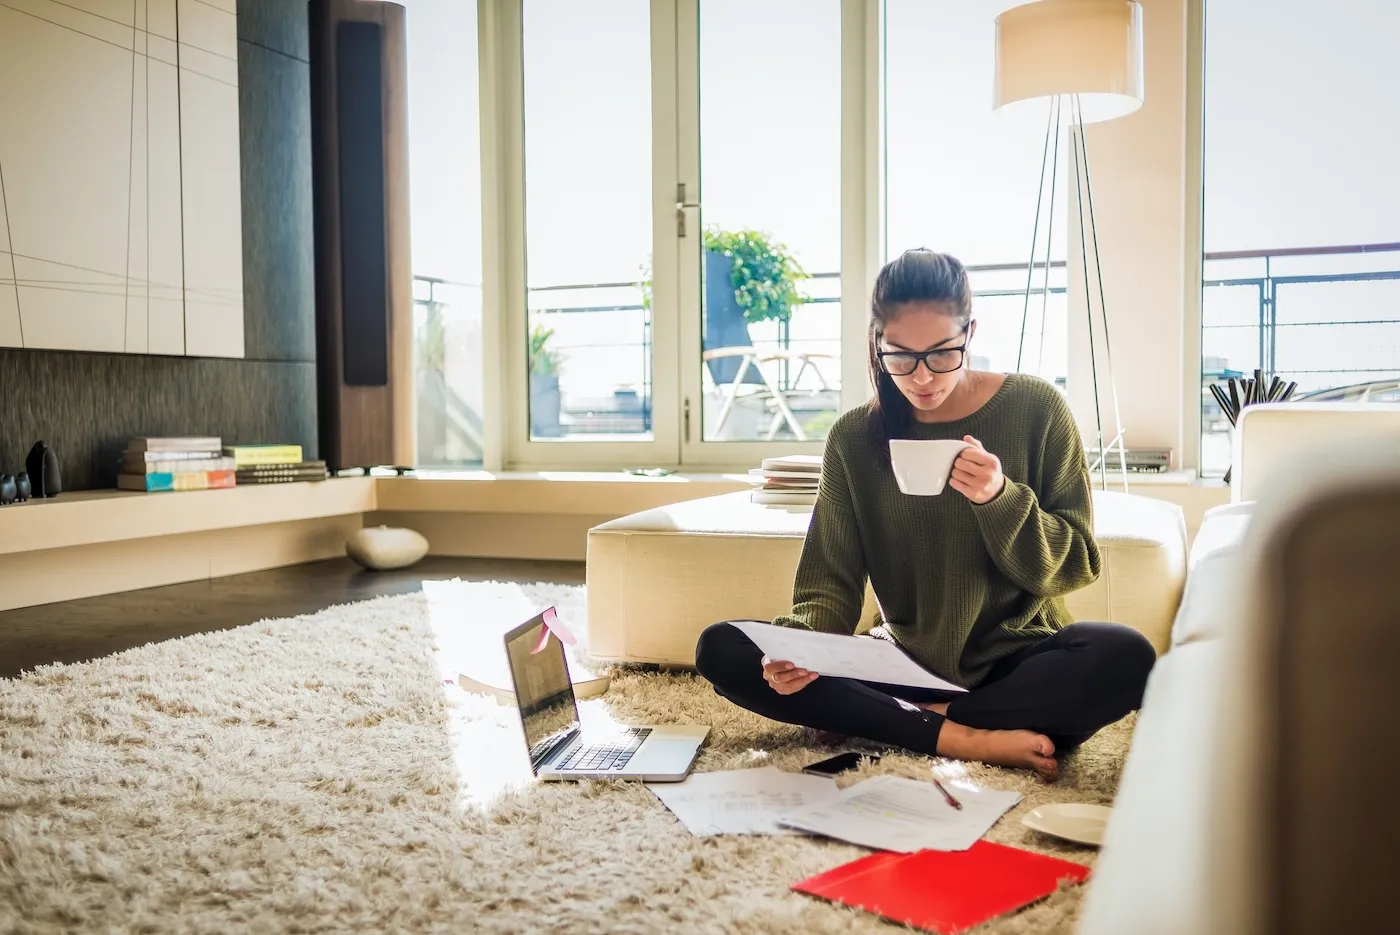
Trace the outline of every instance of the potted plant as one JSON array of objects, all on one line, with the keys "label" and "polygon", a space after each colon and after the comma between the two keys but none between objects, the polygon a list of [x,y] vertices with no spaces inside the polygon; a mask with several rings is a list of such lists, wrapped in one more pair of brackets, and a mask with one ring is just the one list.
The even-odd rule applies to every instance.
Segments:
[{"label": "potted plant", "polygon": [[[704,349],[752,346],[749,325],[770,320],[786,323],[790,320],[793,308],[804,300],[797,283],[809,276],[784,245],[775,241],[766,233],[754,230],[723,231],[711,228],[704,231],[706,297],[703,342]],[[715,384],[731,384],[741,362],[739,358],[721,358],[708,362]],[[744,382],[762,383],[760,375],[751,367]]]},{"label": "potted plant", "polygon": [[562,406],[559,382],[559,374],[562,358],[558,351],[548,346],[555,331],[537,323],[530,333],[530,416],[532,437],[558,437],[562,435],[561,412]]},{"label": "potted plant", "polygon": [[[804,300],[797,283],[809,277],[785,245],[776,242],[766,233],[754,230],[726,231],[711,227],[703,233],[705,297],[704,349],[752,346],[749,325],[769,320],[785,323],[790,320],[793,308]],[[731,383],[740,362],[737,358],[722,358],[710,362],[711,372],[717,383]],[[651,308],[651,277],[648,263],[639,282],[644,308]],[[752,369],[744,382],[761,383],[761,378]]]}]

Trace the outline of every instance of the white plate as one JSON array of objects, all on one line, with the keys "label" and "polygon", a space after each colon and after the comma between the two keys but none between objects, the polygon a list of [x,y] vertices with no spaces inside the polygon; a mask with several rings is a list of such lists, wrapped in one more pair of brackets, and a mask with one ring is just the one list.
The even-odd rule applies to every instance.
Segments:
[{"label": "white plate", "polygon": [[1022,820],[1023,825],[1034,830],[1086,845],[1099,846],[1102,842],[1105,828],[1111,811],[1108,807],[1088,804],[1066,803],[1041,806],[1028,813]]}]

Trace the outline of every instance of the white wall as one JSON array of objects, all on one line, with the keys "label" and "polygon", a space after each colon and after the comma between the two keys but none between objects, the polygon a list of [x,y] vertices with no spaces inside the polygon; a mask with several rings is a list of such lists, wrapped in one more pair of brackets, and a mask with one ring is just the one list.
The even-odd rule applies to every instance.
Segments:
[{"label": "white wall", "polygon": [[[1140,0],[1143,10],[1145,90],[1143,106],[1130,116],[1086,127],[1094,212],[1101,254],[1110,344],[1128,446],[1182,448],[1183,350],[1187,304],[1184,286],[1187,258],[1186,226],[1187,0]],[[1087,442],[1094,445],[1094,397],[1077,216],[1072,203],[1069,267],[1069,398]],[[1096,317],[1095,339],[1099,352],[1099,389],[1107,442],[1112,438],[1112,394],[1106,370],[1106,351]],[[1090,243],[1090,278],[1096,315],[1098,300]]]}]

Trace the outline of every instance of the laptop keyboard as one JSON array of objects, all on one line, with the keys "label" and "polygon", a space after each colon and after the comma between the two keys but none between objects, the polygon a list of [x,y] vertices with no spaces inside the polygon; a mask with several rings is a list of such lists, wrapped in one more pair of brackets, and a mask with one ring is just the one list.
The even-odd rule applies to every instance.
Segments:
[{"label": "laptop keyboard", "polygon": [[567,754],[554,768],[561,771],[576,771],[599,772],[623,769],[651,732],[651,728],[628,728],[619,734],[617,740],[604,744],[588,746],[580,744]]}]

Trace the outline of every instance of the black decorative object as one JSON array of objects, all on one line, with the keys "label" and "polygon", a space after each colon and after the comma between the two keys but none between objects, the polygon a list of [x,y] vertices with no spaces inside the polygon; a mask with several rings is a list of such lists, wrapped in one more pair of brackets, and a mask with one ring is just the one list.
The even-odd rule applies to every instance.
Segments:
[{"label": "black decorative object", "polygon": [[4,474],[0,476],[0,505],[6,505],[15,502],[18,497],[18,493],[16,481],[14,476],[8,474]]},{"label": "black decorative object", "polygon": [[32,495],[32,485],[27,472],[22,472],[16,475],[17,497],[17,501],[20,502],[28,501]]},{"label": "black decorative object", "polygon": [[[1253,379],[1230,379],[1226,382],[1228,393],[1217,384],[1210,384],[1209,389],[1233,428],[1236,424],[1240,413],[1245,408],[1254,404],[1285,402],[1290,400],[1297,387],[1296,381],[1286,383],[1276,376],[1266,379],[1266,373],[1256,368]],[[1226,471],[1224,481],[1230,483],[1233,467]]]},{"label": "black decorative object", "polygon": [[35,443],[26,460],[26,465],[34,497],[44,498],[57,496],[62,490],[57,454],[43,442],[43,440]]}]

